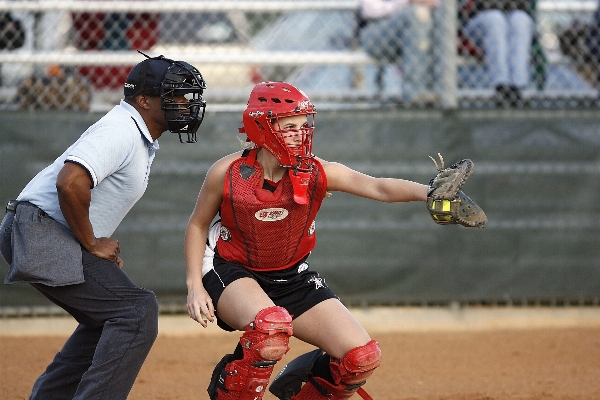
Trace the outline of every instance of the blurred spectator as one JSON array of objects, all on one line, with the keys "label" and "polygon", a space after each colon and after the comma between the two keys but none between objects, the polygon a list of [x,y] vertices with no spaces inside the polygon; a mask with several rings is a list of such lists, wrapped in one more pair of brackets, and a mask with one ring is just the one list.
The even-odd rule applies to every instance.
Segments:
[{"label": "blurred spectator", "polygon": [[[81,85],[74,85],[75,81],[71,76],[65,76],[64,71],[56,66],[52,69],[46,70],[48,66],[35,65],[31,63],[17,63],[13,62],[1,65],[0,76],[0,85],[10,90],[3,90],[7,102],[14,102],[21,108],[54,108],[87,109],[89,105],[88,97],[84,91],[85,87]],[[71,24],[68,13],[63,11],[15,11],[13,12],[0,12],[0,51],[7,51],[25,53],[37,51],[50,51],[64,49]],[[27,103],[28,107],[23,107],[23,102]],[[49,2],[53,0],[40,0]]]},{"label": "blurred spectator", "polygon": [[25,41],[25,31],[20,21],[12,17],[11,13],[7,12],[0,12],[0,50],[13,50],[22,47]]},{"label": "blurred spectator", "polygon": [[[45,51],[63,51],[69,44],[69,38],[71,34],[72,22],[71,17],[71,13],[65,10],[49,10],[38,13],[38,20],[36,30],[36,48]],[[54,0],[42,0],[49,3]]]},{"label": "blurred spectator", "polygon": [[600,2],[594,13],[591,22],[586,22],[576,19],[565,29],[559,35],[559,41],[561,52],[567,56],[572,58],[578,71],[588,79],[595,87],[600,87]]},{"label": "blurred spectator", "polygon": [[[12,14],[8,12],[0,12],[0,50],[14,50],[23,47],[25,40],[25,30],[20,20],[13,18]],[[0,85],[2,85],[3,81],[2,65],[0,65]]]},{"label": "blurred spectator", "polygon": [[[15,11],[11,12],[0,12],[0,51],[7,51],[21,53],[31,51],[34,45],[33,29],[34,27],[34,19],[31,13],[23,11]],[[0,65],[0,84],[4,86],[16,86],[18,82],[33,72],[33,66],[23,63],[6,63]]]},{"label": "blurred spectator", "polygon": [[[107,50],[111,51],[126,50],[148,50],[158,42],[158,32],[159,18],[158,14],[140,13],[83,13],[73,13],[72,17],[75,34],[75,46],[81,50]],[[77,68],[78,73],[90,79],[92,85],[99,89],[114,89],[122,87],[129,71],[133,66],[82,66]]]},{"label": "blurred spectator", "polygon": [[432,37],[433,26],[432,17],[432,9],[439,5],[439,0],[361,0],[359,16],[359,42],[366,52],[378,60],[397,63],[402,72],[403,80],[402,92],[404,99],[410,103],[418,105],[437,103],[440,96],[432,91],[433,83],[431,78],[433,74]]},{"label": "blurred spectator", "polygon": [[487,61],[488,77],[476,77],[485,80],[496,90],[496,106],[505,107],[523,106],[522,91],[531,83],[531,68],[534,33],[535,27],[533,13],[535,6],[535,0],[465,0],[459,8],[459,14],[463,37],[473,45],[481,50]]},{"label": "blurred spectator", "polygon": [[590,29],[589,34],[586,39],[586,44],[589,51],[592,59],[596,66],[600,65],[600,1],[599,5],[594,13],[593,19],[590,25]]},{"label": "blurred spectator", "polygon": [[78,75],[66,73],[64,69],[57,65],[51,65],[47,70],[43,76],[32,76],[20,82],[17,89],[17,100],[18,108],[24,110],[34,110],[38,109],[47,110],[70,110],[89,111],[90,107],[91,93],[90,86],[86,79]]}]

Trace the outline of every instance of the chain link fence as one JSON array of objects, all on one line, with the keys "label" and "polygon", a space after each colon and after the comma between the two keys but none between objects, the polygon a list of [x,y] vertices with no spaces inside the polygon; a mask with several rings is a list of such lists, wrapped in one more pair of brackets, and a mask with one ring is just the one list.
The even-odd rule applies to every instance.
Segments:
[{"label": "chain link fence", "polygon": [[63,109],[105,111],[122,98],[122,87],[128,70],[144,57],[135,50],[154,56],[161,54],[190,62],[200,69],[208,84],[206,98],[212,108],[243,107],[253,84],[265,80],[286,80],[304,89],[317,104],[339,107],[372,105],[417,108],[569,108],[597,106],[599,59],[597,4],[595,0],[420,0],[385,16],[368,2],[336,0],[291,1],[212,1],[208,0],[110,1],[15,0],[0,2],[0,109]]}]

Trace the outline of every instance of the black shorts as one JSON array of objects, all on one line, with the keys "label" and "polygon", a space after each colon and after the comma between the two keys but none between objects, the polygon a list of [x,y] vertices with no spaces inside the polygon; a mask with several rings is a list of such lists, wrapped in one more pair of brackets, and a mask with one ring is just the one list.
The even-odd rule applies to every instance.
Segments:
[{"label": "black shorts", "polygon": [[[250,270],[237,263],[227,261],[215,253],[213,264],[213,269],[206,273],[203,279],[204,286],[216,306],[226,286],[238,279],[247,277],[255,280],[275,304],[284,308],[295,318],[299,316],[320,302],[332,298],[338,298],[316,271],[311,271],[306,260],[308,256],[293,266],[281,271],[258,272]],[[228,332],[236,330],[219,319],[217,314],[217,325]],[[243,294],[239,295],[243,298]]]}]

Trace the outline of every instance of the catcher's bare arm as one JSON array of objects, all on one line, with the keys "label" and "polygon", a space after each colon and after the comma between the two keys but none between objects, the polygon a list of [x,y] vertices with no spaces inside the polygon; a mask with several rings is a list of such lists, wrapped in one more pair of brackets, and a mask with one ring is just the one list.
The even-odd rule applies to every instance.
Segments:
[{"label": "catcher's bare arm", "polygon": [[438,173],[430,182],[427,198],[427,208],[433,220],[439,224],[459,224],[468,227],[484,227],[488,219],[482,209],[461,190],[462,187],[475,168],[472,161],[468,159],[461,160],[447,168],[444,168],[444,160],[438,152],[440,158],[441,166],[430,156],[436,166]]},{"label": "catcher's bare arm", "polygon": [[428,188],[427,186],[413,181],[401,179],[387,178],[378,178],[367,175],[354,170],[342,164],[334,162],[330,162],[319,159],[323,166],[327,177],[327,189],[330,191],[338,191],[347,193],[374,200],[385,202],[401,202],[426,201]]}]

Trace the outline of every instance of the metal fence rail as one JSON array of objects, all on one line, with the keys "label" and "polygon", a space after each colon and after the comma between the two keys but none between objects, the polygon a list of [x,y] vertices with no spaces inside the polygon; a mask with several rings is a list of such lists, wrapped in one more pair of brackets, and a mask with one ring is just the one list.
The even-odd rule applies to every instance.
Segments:
[{"label": "metal fence rail", "polygon": [[80,2],[71,0],[46,2],[39,1],[0,1],[0,9],[15,11],[19,10],[36,12],[41,11],[51,11],[55,10],[89,12],[178,12],[172,5],[183,6],[187,12],[208,12],[231,11],[263,12],[300,11],[312,10],[317,11],[354,11],[359,5],[359,1],[334,0],[314,1],[261,1],[255,0],[229,1],[199,0],[201,1],[172,0],[164,2],[152,1],[92,1]]},{"label": "metal fence rail", "polygon": [[[198,66],[210,85],[206,95],[213,104],[242,104],[253,84],[261,80],[287,80],[300,86],[317,101],[366,102],[406,107],[467,108],[494,107],[494,88],[485,61],[457,51],[456,31],[461,27],[456,17],[461,1],[445,1],[431,13],[435,28],[430,34],[433,65],[426,77],[437,100],[430,102],[406,102],[406,74],[401,57],[395,62],[374,58],[358,44],[356,34],[356,17],[360,4],[360,0],[274,1],[195,1],[179,0],[157,1],[17,1],[0,1],[0,12],[20,21],[25,33],[25,40],[20,47],[0,49],[0,108],[43,109],[59,108],[105,110],[121,98],[121,88],[128,69],[141,60],[138,49],[151,55],[164,54],[171,58],[184,59]],[[536,2],[536,29],[545,59],[543,82],[533,82],[526,88],[518,107],[567,107],[596,106],[598,65],[564,55],[559,46],[560,35],[574,21],[588,22],[598,3],[588,0],[541,0]],[[64,76],[76,78],[69,81],[79,95],[59,96],[65,89]]]}]

